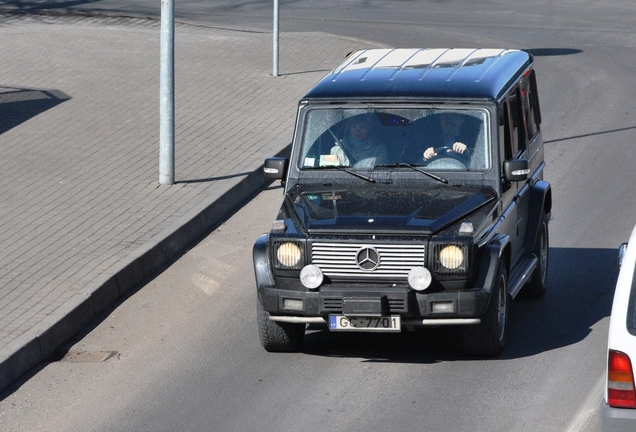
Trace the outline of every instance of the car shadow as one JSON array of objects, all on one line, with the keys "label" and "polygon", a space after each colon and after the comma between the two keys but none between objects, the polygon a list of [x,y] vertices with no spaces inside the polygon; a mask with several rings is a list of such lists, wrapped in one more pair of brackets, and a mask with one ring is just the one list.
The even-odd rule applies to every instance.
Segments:
[{"label": "car shadow", "polygon": [[[532,300],[518,298],[512,304],[510,309],[508,338],[505,350],[497,359],[511,359],[527,357],[580,342],[590,334],[594,325],[610,314],[616,280],[618,275],[617,260],[617,249],[550,248],[548,291],[543,298]],[[451,327],[441,327],[394,334],[364,333],[334,333],[322,328],[311,328],[307,331],[303,350],[304,354],[320,356],[359,358],[366,362],[426,363],[480,359],[462,353],[456,337],[456,329]]]},{"label": "car shadow", "polygon": [[618,272],[617,260],[618,249],[604,249],[550,248],[548,291],[543,298],[536,300],[523,300],[514,302],[511,317],[511,337],[503,358],[524,357],[574,344],[586,338],[591,332],[594,325],[610,314]]},{"label": "car shadow", "polygon": [[42,113],[66,101],[71,99],[71,97],[59,90],[32,89],[8,87],[0,87],[0,134],[1,134]]}]

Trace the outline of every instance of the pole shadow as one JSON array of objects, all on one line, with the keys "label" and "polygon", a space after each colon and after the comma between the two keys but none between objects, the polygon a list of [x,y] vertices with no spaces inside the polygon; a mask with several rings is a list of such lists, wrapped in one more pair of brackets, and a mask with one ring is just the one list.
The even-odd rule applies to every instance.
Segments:
[{"label": "pole shadow", "polygon": [[59,90],[28,89],[22,88],[0,87],[0,134],[5,132],[50,109],[72,98]]}]

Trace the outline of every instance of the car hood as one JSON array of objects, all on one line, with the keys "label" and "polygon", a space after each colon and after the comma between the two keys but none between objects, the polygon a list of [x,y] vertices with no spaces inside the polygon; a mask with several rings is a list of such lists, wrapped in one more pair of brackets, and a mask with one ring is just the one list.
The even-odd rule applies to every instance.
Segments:
[{"label": "car hood", "polygon": [[330,233],[346,231],[350,233],[415,232],[419,234],[434,234],[465,218],[480,209],[489,208],[488,203],[495,203],[495,192],[488,188],[455,186],[409,187],[374,184],[370,187],[342,188],[331,187],[327,188],[307,187],[298,186],[288,193],[288,197],[298,218],[306,230],[313,233]]}]

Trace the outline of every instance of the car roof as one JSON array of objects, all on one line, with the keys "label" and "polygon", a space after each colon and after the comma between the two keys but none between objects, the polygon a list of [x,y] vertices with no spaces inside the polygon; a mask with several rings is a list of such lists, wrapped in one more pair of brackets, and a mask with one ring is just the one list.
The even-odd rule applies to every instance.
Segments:
[{"label": "car roof", "polygon": [[404,97],[411,98],[480,98],[499,99],[512,82],[516,81],[533,64],[533,57],[525,51],[502,49],[450,49],[403,48],[399,49],[370,49],[353,52],[337,67],[310,90],[303,99],[359,99]]}]

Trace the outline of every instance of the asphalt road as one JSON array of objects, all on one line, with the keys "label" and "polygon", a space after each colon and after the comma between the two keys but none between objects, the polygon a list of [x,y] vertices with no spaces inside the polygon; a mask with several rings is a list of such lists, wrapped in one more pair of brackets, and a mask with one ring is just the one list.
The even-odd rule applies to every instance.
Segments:
[{"label": "asphalt road", "polygon": [[260,348],[254,319],[255,301],[250,254],[254,237],[270,225],[282,195],[279,186],[265,191],[156,278],[104,316],[68,347],[68,355],[34,370],[0,405],[0,425],[3,431],[254,431],[418,430],[443,431],[547,431],[579,430],[589,421],[600,395],[587,400],[600,374],[605,340],[603,316],[583,320],[579,312],[560,311],[575,294],[552,291],[542,301],[514,303],[511,325],[511,340],[503,357],[484,361],[464,357],[444,329],[394,335],[335,334],[314,330],[307,335],[305,351],[295,354],[271,354]]},{"label": "asphalt road", "polygon": [[[482,361],[462,357],[442,330],[416,334],[355,336],[312,332],[303,354],[266,354],[259,345],[254,320],[255,296],[250,257],[251,245],[258,234],[268,229],[277,209],[280,189],[265,192],[160,276],[111,313],[72,348],[71,352],[117,352],[104,363],[57,361],[44,366],[0,405],[8,430],[274,430],[419,429],[439,431],[539,431],[596,430],[598,424],[594,414],[601,397],[609,312],[617,273],[615,263],[617,246],[628,238],[636,218],[636,170],[632,169],[636,156],[636,101],[629,92],[636,67],[636,32],[633,19],[636,8],[631,1],[598,2],[587,0],[518,4],[512,1],[438,1],[434,2],[304,1],[281,4],[281,30],[323,31],[399,46],[498,46],[527,49],[536,56],[547,164],[546,179],[553,184],[554,198],[548,295],[537,301],[517,301],[513,306],[509,344],[502,358]],[[191,1],[176,5],[179,19],[225,27],[240,27],[268,31],[271,20],[270,3]],[[158,15],[158,2],[116,2],[112,0],[66,6],[126,14]]]}]

